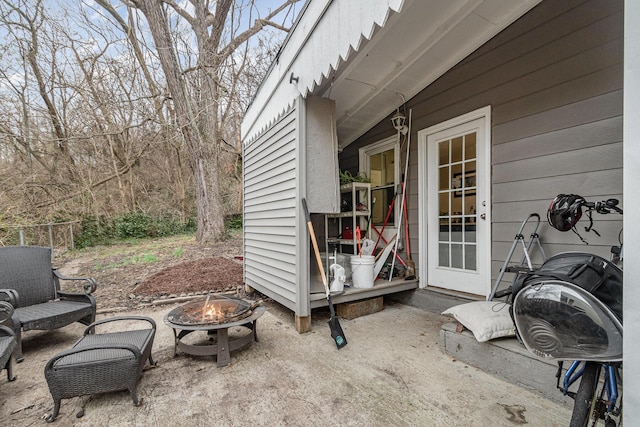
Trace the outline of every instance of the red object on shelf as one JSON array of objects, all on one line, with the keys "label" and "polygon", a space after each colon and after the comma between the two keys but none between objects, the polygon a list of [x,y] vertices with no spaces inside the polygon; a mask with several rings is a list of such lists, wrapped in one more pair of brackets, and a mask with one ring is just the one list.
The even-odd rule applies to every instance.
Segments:
[{"label": "red object on shelf", "polygon": [[[342,234],[342,238],[345,239],[349,240],[354,238],[354,234],[353,230],[346,226]],[[366,230],[362,229],[360,231],[360,238],[362,239],[366,237]]]},{"label": "red object on shelf", "polygon": [[345,239],[353,239],[353,230],[352,230],[348,227],[346,227],[343,232],[342,234],[342,238]]}]

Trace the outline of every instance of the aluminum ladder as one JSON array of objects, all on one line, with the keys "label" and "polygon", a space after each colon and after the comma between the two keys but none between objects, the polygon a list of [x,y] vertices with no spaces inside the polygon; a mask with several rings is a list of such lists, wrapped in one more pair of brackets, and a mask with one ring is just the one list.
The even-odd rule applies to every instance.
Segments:
[{"label": "aluminum ladder", "polygon": [[[547,258],[537,232],[540,225],[540,215],[536,213],[531,213],[522,223],[520,228],[514,239],[513,243],[506,259],[492,288],[491,293],[487,299],[489,301],[493,300],[496,296],[501,297],[509,294],[509,291],[502,291],[495,295],[505,273],[514,273],[515,275],[508,289],[510,290],[520,274],[533,272],[534,268],[531,261],[530,250],[535,243],[542,256],[544,262]],[[518,244],[521,244],[523,251],[523,256],[519,264],[514,265],[510,265],[513,255]],[[534,228],[529,238],[526,242],[523,232],[528,223],[533,220],[535,223]]]}]

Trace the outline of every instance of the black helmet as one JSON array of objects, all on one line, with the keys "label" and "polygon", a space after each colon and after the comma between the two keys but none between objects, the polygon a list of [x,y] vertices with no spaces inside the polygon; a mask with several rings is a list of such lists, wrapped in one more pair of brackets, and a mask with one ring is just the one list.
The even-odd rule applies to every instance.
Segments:
[{"label": "black helmet", "polygon": [[559,231],[568,231],[572,229],[582,216],[581,205],[587,201],[583,197],[572,194],[558,194],[551,203],[548,209],[547,216],[549,224]]}]

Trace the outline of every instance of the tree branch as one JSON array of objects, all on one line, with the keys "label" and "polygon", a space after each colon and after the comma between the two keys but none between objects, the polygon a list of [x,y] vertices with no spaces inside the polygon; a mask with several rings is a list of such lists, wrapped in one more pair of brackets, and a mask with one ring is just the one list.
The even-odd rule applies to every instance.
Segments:
[{"label": "tree branch", "polygon": [[81,195],[89,189],[98,187],[99,186],[130,171],[133,166],[137,161],[137,159],[119,169],[119,170],[97,182],[93,183],[86,188],[67,194],[60,198],[35,205],[33,208],[38,209],[52,205],[75,197]]},{"label": "tree branch", "polygon": [[254,35],[258,33],[266,25],[271,25],[288,33],[289,29],[274,23],[272,23],[272,19],[287,7],[291,6],[301,0],[287,0],[274,10],[263,19],[256,19],[253,26],[243,32],[236,37],[227,45],[219,51],[219,56],[222,58],[226,58],[234,53],[237,47],[248,40]]}]

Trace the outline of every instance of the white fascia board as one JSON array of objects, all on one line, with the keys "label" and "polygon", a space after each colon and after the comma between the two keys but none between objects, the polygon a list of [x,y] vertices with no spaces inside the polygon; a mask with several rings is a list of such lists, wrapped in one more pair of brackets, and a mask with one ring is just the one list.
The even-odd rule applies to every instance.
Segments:
[{"label": "white fascia board", "polygon": [[[392,11],[397,13],[401,10],[404,0],[368,0],[364,1],[346,0],[314,0],[307,3],[295,27],[288,37],[280,52],[247,111],[242,123],[242,139],[245,144],[257,137],[291,107],[298,96],[306,97],[317,85],[321,84],[342,61],[346,61],[352,52],[357,52],[362,41],[371,37],[377,27],[383,27]],[[290,81],[292,74],[297,80]]]}]

